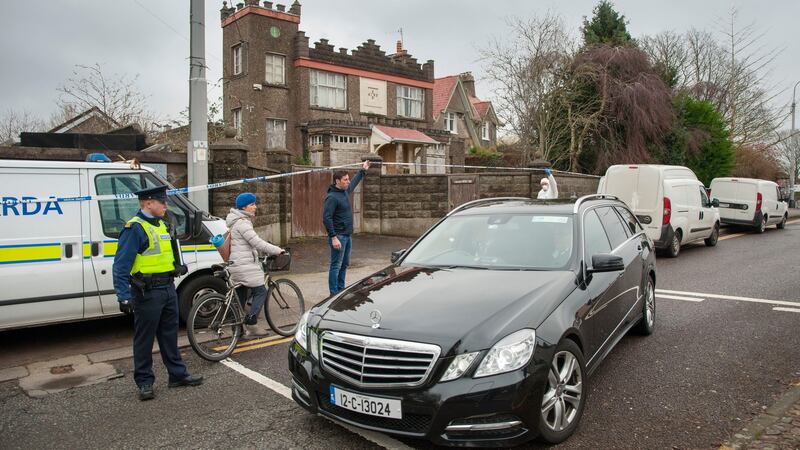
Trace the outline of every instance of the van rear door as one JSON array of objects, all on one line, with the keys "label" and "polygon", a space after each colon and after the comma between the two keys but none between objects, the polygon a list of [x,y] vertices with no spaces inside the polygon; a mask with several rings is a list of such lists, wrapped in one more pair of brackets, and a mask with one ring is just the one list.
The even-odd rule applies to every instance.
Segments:
[{"label": "van rear door", "polygon": [[[82,216],[88,213],[86,202],[77,201],[67,202],[50,202],[9,205],[4,203],[0,208],[0,285],[0,329],[84,318],[83,234]],[[47,199],[51,196],[69,196],[82,195],[79,169],[17,168],[0,168],[0,191],[4,200],[17,200],[29,198]]]},{"label": "van rear door", "polygon": [[608,169],[605,182],[605,193],[615,196],[627,204],[643,225],[648,236],[654,240],[658,240],[661,234],[662,216],[663,207],[662,198],[661,174],[658,168],[646,165],[642,166],[633,165],[629,166],[617,165]]}]

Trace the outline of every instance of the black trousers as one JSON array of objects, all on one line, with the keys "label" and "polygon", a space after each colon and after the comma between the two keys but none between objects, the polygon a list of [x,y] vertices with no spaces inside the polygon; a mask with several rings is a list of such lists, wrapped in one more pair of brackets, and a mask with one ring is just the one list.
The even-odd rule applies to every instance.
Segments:
[{"label": "black trousers", "polygon": [[177,343],[179,320],[177,295],[174,285],[170,284],[166,286],[150,289],[143,292],[136,288],[132,290],[134,294],[134,339],[133,343],[134,357],[134,380],[138,386],[154,384],[155,378],[152,369],[152,353],[154,340],[157,339],[162,360],[169,374],[169,381],[176,381],[186,378],[189,374],[180,354]]}]

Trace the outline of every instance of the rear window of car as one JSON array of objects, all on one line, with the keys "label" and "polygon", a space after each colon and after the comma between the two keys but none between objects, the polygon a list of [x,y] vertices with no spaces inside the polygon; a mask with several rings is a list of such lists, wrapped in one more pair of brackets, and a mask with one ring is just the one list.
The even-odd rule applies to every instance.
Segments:
[{"label": "rear window of car", "polygon": [[495,269],[516,269],[549,270],[561,269],[568,265],[573,253],[573,215],[521,214],[495,214],[454,216],[447,219],[435,228],[414,247],[403,260],[403,265],[417,265],[441,267],[456,266]]}]

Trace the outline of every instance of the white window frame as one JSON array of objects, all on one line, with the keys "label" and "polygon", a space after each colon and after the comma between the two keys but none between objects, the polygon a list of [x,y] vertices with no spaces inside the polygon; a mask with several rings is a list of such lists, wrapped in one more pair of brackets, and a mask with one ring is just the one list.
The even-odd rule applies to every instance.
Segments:
[{"label": "white window frame", "polygon": [[309,146],[314,146],[323,145],[323,136],[321,135],[311,135],[309,139]]},{"label": "white window frame", "polygon": [[397,96],[397,115],[401,117],[417,119],[420,119],[424,118],[424,90],[416,87],[402,85],[398,85],[396,90]]},{"label": "white window frame", "polygon": [[[287,120],[284,119],[268,118],[265,125],[266,145],[266,149],[281,148],[286,148],[286,142]],[[274,142],[274,130],[279,130],[283,131],[282,142]],[[273,142],[269,142],[272,138]]]},{"label": "white window frame", "polygon": [[232,118],[233,126],[237,131],[237,137],[242,137],[242,108],[237,108],[232,110],[233,115]]},{"label": "white window frame", "polygon": [[444,122],[445,130],[450,132],[453,134],[457,134],[457,117],[458,119],[457,113],[447,112],[445,113]]},{"label": "white window frame", "polygon": [[347,76],[342,74],[317,70],[311,70],[310,77],[310,105],[315,107],[340,110],[347,110]]},{"label": "white window frame", "polygon": [[337,135],[333,135],[332,141],[336,143],[347,144],[355,144],[364,145],[368,144],[368,138],[364,136],[359,136]]},{"label": "white window frame", "polygon": [[241,75],[243,72],[243,44],[237,44],[232,48],[233,56],[233,75]]},{"label": "white window frame", "polygon": [[267,84],[278,85],[285,85],[285,56],[283,55],[271,53],[267,53],[265,57],[265,81]]},{"label": "white window frame", "polygon": [[482,139],[486,141],[490,141],[490,123],[488,122],[484,122],[482,128]]}]

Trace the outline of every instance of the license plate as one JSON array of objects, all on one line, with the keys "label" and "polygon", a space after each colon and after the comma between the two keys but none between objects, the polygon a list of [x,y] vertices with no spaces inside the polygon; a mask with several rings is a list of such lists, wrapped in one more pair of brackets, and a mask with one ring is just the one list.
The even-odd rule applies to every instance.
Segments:
[{"label": "license plate", "polygon": [[402,419],[401,400],[371,396],[355,393],[337,388],[331,384],[330,389],[330,399],[331,403],[340,407],[363,414],[398,419]]}]

